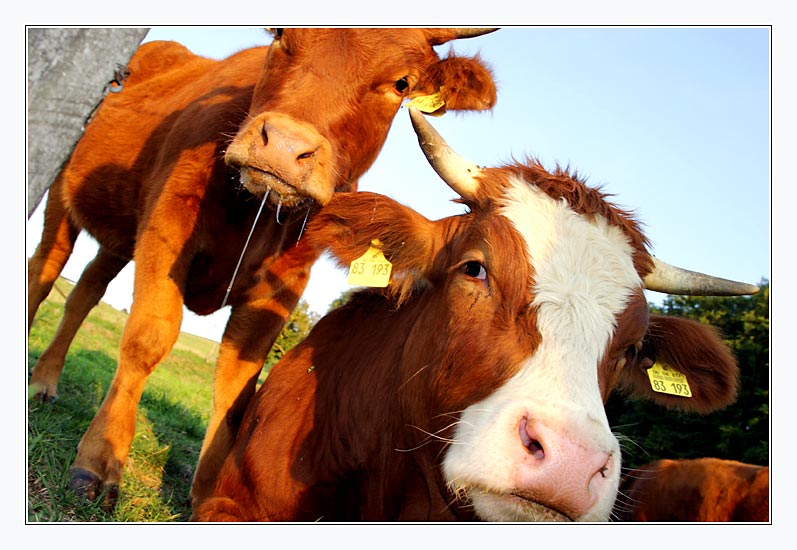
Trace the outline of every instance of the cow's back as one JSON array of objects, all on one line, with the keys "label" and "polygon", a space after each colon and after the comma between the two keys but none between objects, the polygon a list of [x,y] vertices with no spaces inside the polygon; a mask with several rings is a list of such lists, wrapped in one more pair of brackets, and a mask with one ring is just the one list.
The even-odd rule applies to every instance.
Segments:
[{"label": "cow's back", "polygon": [[179,43],[171,41],[153,41],[142,44],[137,50],[127,66],[130,75],[123,81],[123,86],[134,86],[147,81],[157,75],[168,73],[177,67],[181,67],[194,61],[201,62],[202,58],[194,54],[187,48]]},{"label": "cow's back", "polygon": [[170,41],[153,41],[141,45],[128,64],[129,74],[123,83],[123,89],[135,88],[137,94],[152,94],[143,88],[169,89],[170,94],[164,94],[153,107],[161,107],[160,111],[166,111],[176,103],[180,103],[180,97],[191,99],[200,97],[224,86],[254,85],[262,70],[268,46],[252,47],[237,52],[224,59],[218,60],[195,54],[179,43]]},{"label": "cow's back", "polygon": [[649,463],[628,473],[622,482],[616,512],[620,521],[649,522],[704,522],[769,521],[769,469],[765,467],[714,458],[672,460],[664,459]]}]

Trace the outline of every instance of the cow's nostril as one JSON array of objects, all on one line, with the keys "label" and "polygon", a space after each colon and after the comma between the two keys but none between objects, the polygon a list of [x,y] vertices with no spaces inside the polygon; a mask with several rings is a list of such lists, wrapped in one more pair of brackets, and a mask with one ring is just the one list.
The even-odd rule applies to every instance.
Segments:
[{"label": "cow's nostril", "polygon": [[540,444],[537,440],[532,440],[530,444],[527,447],[531,455],[538,460],[542,460],[545,456],[544,450]]},{"label": "cow's nostril", "polygon": [[545,452],[542,445],[539,440],[535,438],[532,434],[529,434],[527,427],[527,418],[523,417],[520,422],[519,427],[519,433],[523,444],[531,455],[538,460],[542,460],[545,456]]},{"label": "cow's nostril", "polygon": [[261,129],[261,134],[263,141],[263,146],[267,146],[269,141],[268,131],[267,128],[267,124],[264,123]]}]

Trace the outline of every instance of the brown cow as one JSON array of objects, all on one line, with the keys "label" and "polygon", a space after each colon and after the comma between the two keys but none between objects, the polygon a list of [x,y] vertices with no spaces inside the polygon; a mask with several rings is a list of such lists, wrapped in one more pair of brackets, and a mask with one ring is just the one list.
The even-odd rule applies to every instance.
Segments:
[{"label": "brown cow", "polygon": [[663,459],[652,462],[631,471],[623,477],[614,513],[618,521],[635,522],[769,522],[769,467],[715,458],[694,459]]},{"label": "brown cow", "polygon": [[[430,160],[471,211],[434,222],[384,196],[361,193],[336,195],[311,224],[307,242],[336,256],[343,267],[359,260],[373,241],[392,265],[392,282],[385,290],[365,289],[320,320],[305,341],[288,353],[274,368],[250,404],[235,443],[220,472],[213,495],[194,511],[197,521],[388,521],[392,520],[607,521],[620,480],[620,447],[609,427],[603,406],[613,388],[675,408],[704,413],[729,404],[735,397],[738,369],[734,358],[713,328],[687,319],[650,315],[642,289],[716,294],[753,293],[758,288],[677,270],[653,258],[646,249],[646,240],[632,217],[562,170],[551,174],[534,162],[484,170],[454,156],[419,113],[412,108],[413,123]],[[691,397],[654,392],[646,371],[657,361],[685,374]]]},{"label": "brown cow", "polygon": [[224,333],[215,376],[213,409],[193,485],[192,498],[201,500],[227,450],[268,351],[304,289],[317,252],[300,240],[303,224],[315,206],[327,203],[335,192],[356,190],[358,179],[375,160],[395,115],[404,99],[441,92],[447,109],[491,109],[497,96],[490,72],[478,58],[439,58],[432,47],[452,40],[486,33],[488,29],[315,29],[278,29],[270,46],[244,50],[220,62],[197,56],[175,42],[144,43],[131,61],[122,93],[108,95],[49,192],[42,241],[29,263],[28,326],[69,256],[78,233],[85,228],[101,245],[96,258],[88,265],[67,302],[64,317],[53,342],[33,370],[29,386],[43,399],[54,399],[67,348],[82,321],[126,262],[135,261],[134,299],[121,342],[117,372],[102,405],[82,439],[71,471],[73,488],[93,499],[99,489],[109,489],[107,504],[113,504],[134,432],[136,410],[147,377],[173,346],[180,328],[183,304],[196,313],[208,314],[229,303],[232,311]]}]

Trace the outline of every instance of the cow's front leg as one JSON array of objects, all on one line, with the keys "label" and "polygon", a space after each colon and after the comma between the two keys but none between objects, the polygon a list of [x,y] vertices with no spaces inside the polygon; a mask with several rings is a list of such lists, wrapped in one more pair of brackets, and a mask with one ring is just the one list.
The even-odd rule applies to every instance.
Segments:
[{"label": "cow's front leg", "polygon": [[310,268],[317,255],[302,243],[282,255],[269,269],[266,278],[248,293],[252,297],[259,297],[244,305],[233,307],[222,341],[214,379],[213,405],[211,415],[194,477],[191,492],[192,505],[195,509],[212,492],[217,474],[232,445],[245,410],[256,388],[256,383],[269,351],[302,294],[309,278]]},{"label": "cow's front leg", "polygon": [[77,456],[70,469],[71,486],[74,491],[91,499],[97,499],[102,491],[107,491],[104,501],[108,509],[115,505],[119,485],[135,432],[137,409],[147,379],[156,366],[170,351],[178,337],[182,319],[183,290],[187,267],[191,261],[179,252],[184,250],[189,234],[184,229],[192,224],[183,224],[179,230],[172,224],[158,226],[154,221],[148,229],[140,234],[134,258],[136,269],[134,280],[134,297],[129,317],[122,334],[117,369],[106,396],[78,446]]},{"label": "cow's front leg", "polygon": [[247,404],[255,392],[257,380],[270,349],[277,337],[290,311],[286,311],[284,316],[268,310],[255,310],[247,306],[233,309],[220,349],[214,382],[212,411],[193,481],[191,493],[192,504],[194,508],[210,494],[218,472],[232,444]]}]

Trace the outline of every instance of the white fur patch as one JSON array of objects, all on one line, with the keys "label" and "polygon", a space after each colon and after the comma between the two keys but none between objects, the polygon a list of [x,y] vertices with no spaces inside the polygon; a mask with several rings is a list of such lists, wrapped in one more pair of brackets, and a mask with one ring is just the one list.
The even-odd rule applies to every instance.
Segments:
[{"label": "white fur patch", "polygon": [[518,420],[523,417],[532,418],[587,447],[599,449],[615,457],[606,473],[609,488],[583,520],[606,521],[614,501],[620,471],[619,446],[608,425],[598,385],[597,368],[614,330],[617,316],[626,308],[629,297],[642,283],[632,263],[632,248],[622,231],[600,218],[589,220],[573,211],[565,201],[556,201],[540,190],[517,179],[510,182],[501,212],[525,239],[535,274],[532,306],[538,311],[537,326],[541,335],[541,345],[523,364],[516,375],[489,397],[465,410],[455,431],[455,443],[449,447],[443,466],[444,475],[453,491],[471,497],[477,514],[484,519],[518,521],[518,512],[512,503],[502,507],[501,499],[482,497],[483,492],[497,494],[514,491],[527,453],[518,436]]}]

